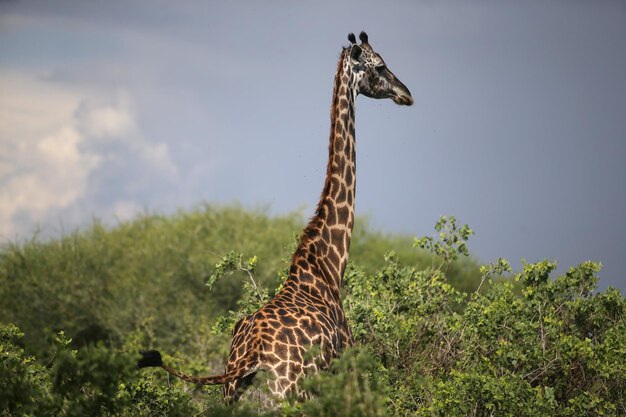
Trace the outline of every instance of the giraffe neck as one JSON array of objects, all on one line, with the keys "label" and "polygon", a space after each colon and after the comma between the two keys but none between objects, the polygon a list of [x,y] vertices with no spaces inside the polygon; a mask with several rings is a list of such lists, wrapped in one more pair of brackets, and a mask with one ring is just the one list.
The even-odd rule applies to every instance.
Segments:
[{"label": "giraffe neck", "polygon": [[354,109],[356,94],[353,77],[349,63],[349,51],[344,50],[338,64],[334,85],[331,110],[331,122],[328,163],[324,187],[314,216],[306,228],[294,257],[292,272],[296,272],[298,261],[306,260],[310,267],[317,270],[318,275],[329,285],[333,297],[339,299],[339,292],[344,271],[347,264],[351,237],[354,220],[354,208],[356,177],[356,165]]}]

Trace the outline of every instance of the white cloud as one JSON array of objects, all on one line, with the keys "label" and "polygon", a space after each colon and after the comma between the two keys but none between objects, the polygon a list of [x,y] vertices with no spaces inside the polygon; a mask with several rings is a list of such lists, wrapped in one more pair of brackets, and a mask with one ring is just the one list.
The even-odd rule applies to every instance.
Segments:
[{"label": "white cloud", "polygon": [[157,168],[162,172],[173,176],[177,175],[177,169],[170,159],[168,147],[165,143],[154,143],[143,137],[136,123],[136,111],[128,94],[123,91],[118,91],[110,97],[100,96],[83,99],[76,112],[75,120],[81,133],[88,138],[90,145],[101,146],[120,144],[128,151],[134,154],[150,166]]},{"label": "white cloud", "polygon": [[0,76],[1,95],[0,104],[0,154],[2,159],[0,197],[0,236],[11,237],[20,231],[15,221],[16,215],[25,216],[36,221],[42,219],[50,208],[65,207],[77,199],[84,191],[88,174],[98,163],[98,156],[79,152],[79,148],[82,138],[71,123],[79,98],[74,91],[54,88],[27,75],[2,72]]},{"label": "white cloud", "polygon": [[[176,175],[177,169],[171,160],[167,146],[162,143],[153,143],[143,138],[135,122],[136,117],[131,98],[123,91],[112,94],[94,89],[77,89],[44,81],[31,74],[0,72],[0,237],[12,239],[17,235],[28,235],[39,224],[59,220],[64,224],[75,228],[95,215],[106,218],[129,219],[144,203],[133,201],[133,194],[123,187],[134,182],[143,186],[158,177],[158,173],[171,176]],[[102,177],[118,186],[106,190],[108,183]]]},{"label": "white cloud", "polygon": [[85,191],[88,175],[99,163],[98,155],[82,154],[77,150],[81,139],[80,135],[70,127],[65,127],[59,131],[43,138],[39,141],[22,148],[24,152],[13,155],[12,163],[8,164],[8,168],[16,172],[5,181],[0,191],[0,225],[3,236],[7,237],[17,232],[17,228],[13,221],[14,216],[18,214],[26,215],[33,220],[43,219],[50,208],[63,208],[68,206],[78,199]]},{"label": "white cloud", "polygon": [[131,113],[122,108],[117,108],[113,106],[106,106],[94,109],[86,114],[83,123],[87,135],[94,137],[120,137],[129,133],[133,130],[134,126]]},{"label": "white cloud", "polygon": [[122,221],[130,220],[139,214],[143,212],[142,207],[137,203],[133,201],[119,201],[114,204],[112,212],[113,212],[113,215],[117,220]]}]

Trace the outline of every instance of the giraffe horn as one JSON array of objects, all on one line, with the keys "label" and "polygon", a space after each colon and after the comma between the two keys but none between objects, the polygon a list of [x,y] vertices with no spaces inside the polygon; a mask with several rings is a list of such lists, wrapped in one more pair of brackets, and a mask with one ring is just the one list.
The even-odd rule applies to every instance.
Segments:
[{"label": "giraffe horn", "polygon": [[368,44],[368,36],[365,31],[362,31],[359,36],[359,40],[360,39],[362,43],[367,44]]},{"label": "giraffe horn", "polygon": [[348,35],[348,39],[351,43],[352,44],[356,44],[356,38],[354,34],[355,33],[349,33]]}]

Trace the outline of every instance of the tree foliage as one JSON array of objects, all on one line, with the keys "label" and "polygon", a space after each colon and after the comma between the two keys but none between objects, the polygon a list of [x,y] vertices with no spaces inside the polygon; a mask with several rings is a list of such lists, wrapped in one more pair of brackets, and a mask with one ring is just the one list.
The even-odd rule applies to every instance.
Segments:
[{"label": "tree foliage", "polygon": [[221,404],[219,387],[198,387],[173,380],[160,370],[134,370],[139,348],[160,347],[169,363],[195,374],[221,373],[227,355],[230,329],[239,317],[253,311],[277,290],[285,275],[301,222],[296,215],[272,218],[263,213],[234,208],[208,208],[167,217],[149,215],[109,230],[96,223],[88,230],[45,242],[37,240],[6,246],[0,254],[0,340],[0,415],[197,416],[309,415],[314,416],[620,416],[626,414],[626,301],[617,289],[596,292],[600,265],[587,261],[554,278],[555,262],[524,263],[522,271],[512,275],[506,259],[482,266],[466,258],[472,230],[452,217],[441,217],[434,236],[414,239],[382,235],[365,228],[356,231],[351,260],[345,275],[344,306],[358,346],[337,359],[330,370],[308,377],[303,383],[310,400],[289,399],[273,410],[259,410],[255,403],[242,402],[231,408]]}]

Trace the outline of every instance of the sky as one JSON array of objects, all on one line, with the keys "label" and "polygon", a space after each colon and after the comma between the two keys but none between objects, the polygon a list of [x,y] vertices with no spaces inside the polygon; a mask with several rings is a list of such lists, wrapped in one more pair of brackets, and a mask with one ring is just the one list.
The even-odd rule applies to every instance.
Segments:
[{"label": "sky", "polygon": [[413,95],[416,104],[408,108],[359,96],[356,109],[357,153],[357,214],[365,215],[378,230],[416,236],[431,235],[439,215],[453,215],[476,231],[468,244],[474,258],[484,263],[507,257],[518,272],[522,261],[558,260],[560,273],[587,259],[603,263],[599,287],[614,286],[626,290],[626,1],[396,1],[236,1],[37,1],[1,0],[0,5],[0,241],[10,242],[31,237],[36,230],[50,237],[90,224],[95,217],[113,225],[144,212],[171,213],[178,209],[191,210],[205,203],[239,202],[248,207],[267,207],[275,215],[300,210],[304,217],[312,213],[322,188],[326,166],[330,100],[337,60],[350,32],[368,31],[371,44]]}]

